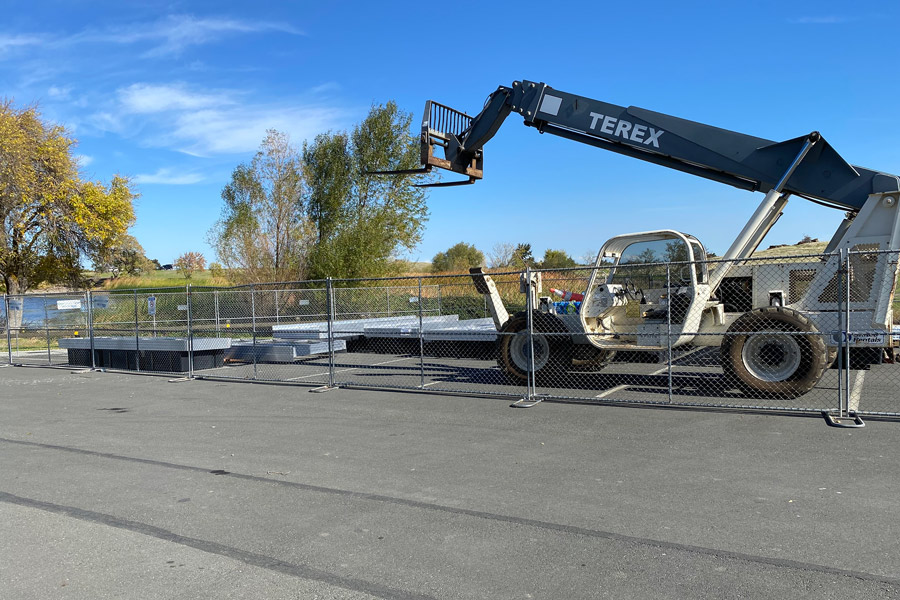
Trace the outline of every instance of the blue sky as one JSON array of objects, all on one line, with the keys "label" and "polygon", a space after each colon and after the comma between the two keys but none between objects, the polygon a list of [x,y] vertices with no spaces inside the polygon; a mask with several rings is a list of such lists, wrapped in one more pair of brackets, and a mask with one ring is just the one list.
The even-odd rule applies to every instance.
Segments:
[{"label": "blue sky", "polygon": [[[5,2],[0,30],[0,93],[21,105],[37,102],[46,118],[66,125],[77,139],[84,175],[107,182],[115,172],[131,176],[140,193],[134,234],[151,257],[167,263],[185,251],[200,251],[215,260],[204,238],[221,211],[220,193],[235,166],[250,159],[269,127],[289,133],[296,145],[320,132],[349,128],[364,117],[372,104],[394,100],[418,120],[426,100],[433,99],[474,115],[494,88],[522,79],[546,82],[557,89],[621,105],[634,105],[774,140],[786,140],[817,129],[851,163],[893,173],[900,173],[900,85],[897,74],[900,53],[891,34],[900,14],[898,2],[715,2],[555,3],[193,2]],[[462,240],[487,252],[498,242],[530,242],[539,257],[546,248],[564,249],[576,258],[597,250],[607,237],[631,231],[673,227],[695,235],[721,255],[763,197],[536,132],[513,115],[485,149],[485,179],[473,186],[432,190],[429,195],[430,218],[420,247],[406,258],[424,260]],[[795,198],[764,244],[797,242],[805,234],[828,239],[842,214]]]}]

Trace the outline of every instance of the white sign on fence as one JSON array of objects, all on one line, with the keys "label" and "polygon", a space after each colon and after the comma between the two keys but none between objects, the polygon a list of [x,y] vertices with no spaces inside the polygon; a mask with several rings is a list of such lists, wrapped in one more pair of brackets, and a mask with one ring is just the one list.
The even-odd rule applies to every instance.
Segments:
[{"label": "white sign on fence", "polygon": [[109,295],[93,295],[92,298],[93,309],[104,309],[108,308],[109,304]]},{"label": "white sign on fence", "polygon": [[298,305],[300,306],[304,306],[309,305],[310,301],[306,299],[302,299],[298,300]]},{"label": "white sign on fence", "polygon": [[71,299],[67,300],[57,300],[57,311],[70,310],[80,310],[82,306],[80,299]]},{"label": "white sign on fence", "polygon": [[419,299],[417,298],[419,297],[410,297],[409,300],[410,303],[417,303]]},{"label": "white sign on fence", "polygon": [[148,316],[155,316],[156,312],[156,296],[150,296],[147,298],[148,310]]},{"label": "white sign on fence", "polygon": [[188,310],[188,306],[186,304],[184,305],[179,305],[177,306],[177,310],[182,311],[186,311]]}]

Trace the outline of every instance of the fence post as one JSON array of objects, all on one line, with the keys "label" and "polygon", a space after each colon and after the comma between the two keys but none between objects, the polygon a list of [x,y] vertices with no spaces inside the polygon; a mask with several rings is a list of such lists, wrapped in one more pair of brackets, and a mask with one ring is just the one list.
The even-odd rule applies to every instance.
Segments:
[{"label": "fence post", "polygon": [[93,294],[90,290],[87,292],[88,300],[88,326],[89,344],[91,359],[91,368],[92,370],[96,369],[95,348],[94,320],[93,311]]},{"label": "fence post", "polygon": [[[668,303],[667,318],[667,344],[668,398],[668,402],[672,403],[673,388],[672,357],[672,336],[671,321],[672,301],[671,278],[671,263],[666,263],[666,291]],[[687,319],[685,318],[682,323]]]},{"label": "fence post", "polygon": [[385,288],[386,292],[386,308],[387,316],[391,316],[390,299],[390,286],[386,286]]},{"label": "fence post", "polygon": [[255,287],[252,283],[250,286],[251,304],[251,314],[252,336],[253,371],[253,379],[256,380],[258,375],[258,367],[256,349],[257,342],[256,337],[255,291]]},{"label": "fence post", "polygon": [[327,336],[329,360],[328,361],[328,384],[311,389],[310,392],[314,392],[319,393],[328,391],[336,388],[335,379],[334,327],[335,306],[334,299],[334,291],[331,277],[326,277],[326,289]]},{"label": "fence post", "polygon": [[418,330],[420,358],[420,388],[424,389],[425,384],[424,365],[424,342],[423,319],[423,311],[422,282],[422,278],[418,277],[418,309],[419,325]]},{"label": "fence post", "polygon": [[850,321],[851,315],[850,307],[851,295],[851,250],[848,246],[845,250],[845,307],[844,305],[845,315],[844,321],[846,328],[844,337],[846,340],[846,344],[844,378],[844,392],[846,411],[846,416],[850,415],[850,353],[851,332],[852,328]]},{"label": "fence post", "polygon": [[219,304],[219,290],[214,290],[214,308],[215,318],[216,338],[220,337],[220,327]]},{"label": "fence post", "polygon": [[835,426],[856,428],[865,426],[863,420],[850,409],[850,337],[852,328],[850,322],[851,277],[850,248],[839,248],[838,283],[838,326],[840,340],[838,350],[838,397],[839,403],[837,416],[823,410],[823,415],[830,424]]},{"label": "fence post", "polygon": [[335,387],[335,381],[334,377],[335,373],[334,336],[334,319],[335,313],[334,298],[334,294],[332,278],[328,277],[326,282],[327,300],[327,311],[328,313],[327,320],[329,355],[329,378],[328,387]]},{"label": "fence post", "polygon": [[192,284],[187,284],[186,294],[187,306],[188,351],[188,378],[192,380],[194,376],[193,359],[193,333],[192,310]]},{"label": "fence post", "polygon": [[530,266],[526,265],[525,276],[526,306],[526,322],[529,367],[527,371],[525,396],[521,399],[511,404],[511,406],[525,408],[533,406],[540,402],[540,399],[536,397],[536,379],[534,355],[534,347],[533,296],[532,275]]},{"label": "fence post", "polygon": [[12,365],[11,336],[11,327],[10,306],[9,295],[5,294],[4,297],[6,321],[6,336],[8,360],[8,364]]},{"label": "fence post", "polygon": [[135,361],[136,369],[139,373],[141,371],[140,364],[139,320],[138,314],[137,289],[133,290],[134,318],[134,327],[136,348]]},{"label": "fence post", "polygon": [[[45,294],[43,297],[43,303],[45,319],[45,325],[47,348],[48,364],[52,364],[50,335],[49,323],[49,319],[47,305],[47,298]],[[24,313],[24,297],[23,299],[23,315]]]},{"label": "fence post", "polygon": [[275,312],[276,320],[276,324],[280,324],[279,303],[279,290],[275,288],[274,293]]}]

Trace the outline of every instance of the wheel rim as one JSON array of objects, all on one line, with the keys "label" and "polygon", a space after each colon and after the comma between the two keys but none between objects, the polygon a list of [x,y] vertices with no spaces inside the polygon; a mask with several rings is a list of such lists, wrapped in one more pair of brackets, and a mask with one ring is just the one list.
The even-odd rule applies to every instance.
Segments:
[{"label": "wheel rim", "polygon": [[802,360],[802,352],[796,336],[789,335],[779,332],[763,332],[749,336],[742,348],[742,359],[745,367],[749,373],[759,380],[770,382],[784,381],[797,372]]},{"label": "wheel rim", "polygon": [[[510,342],[509,351],[510,357],[517,368],[525,372],[531,372],[531,363],[529,337],[527,331],[522,331],[515,334]],[[533,336],[534,358],[534,367],[535,371],[540,371],[547,363],[549,359],[550,351],[549,343],[546,337],[535,333]]]}]

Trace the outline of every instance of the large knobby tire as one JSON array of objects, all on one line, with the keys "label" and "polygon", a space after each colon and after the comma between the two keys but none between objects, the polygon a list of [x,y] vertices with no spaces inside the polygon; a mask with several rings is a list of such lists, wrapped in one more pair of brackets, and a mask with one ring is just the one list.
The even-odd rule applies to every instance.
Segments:
[{"label": "large knobby tire", "polygon": [[[546,313],[532,312],[533,327],[534,369],[537,376],[545,377],[562,374],[571,362],[571,338],[566,333],[565,325],[558,319]],[[500,332],[498,347],[498,364],[506,375],[515,382],[525,382],[531,370],[530,348],[527,326],[527,313],[523,311],[512,316],[503,327]]]},{"label": "large knobby tire", "polygon": [[793,399],[810,391],[818,382],[830,364],[830,354],[823,337],[811,321],[798,312],[788,308],[773,306],[754,309],[738,318],[729,328],[723,340],[720,350],[721,360],[726,380],[735,383],[748,394],[759,397]]}]

